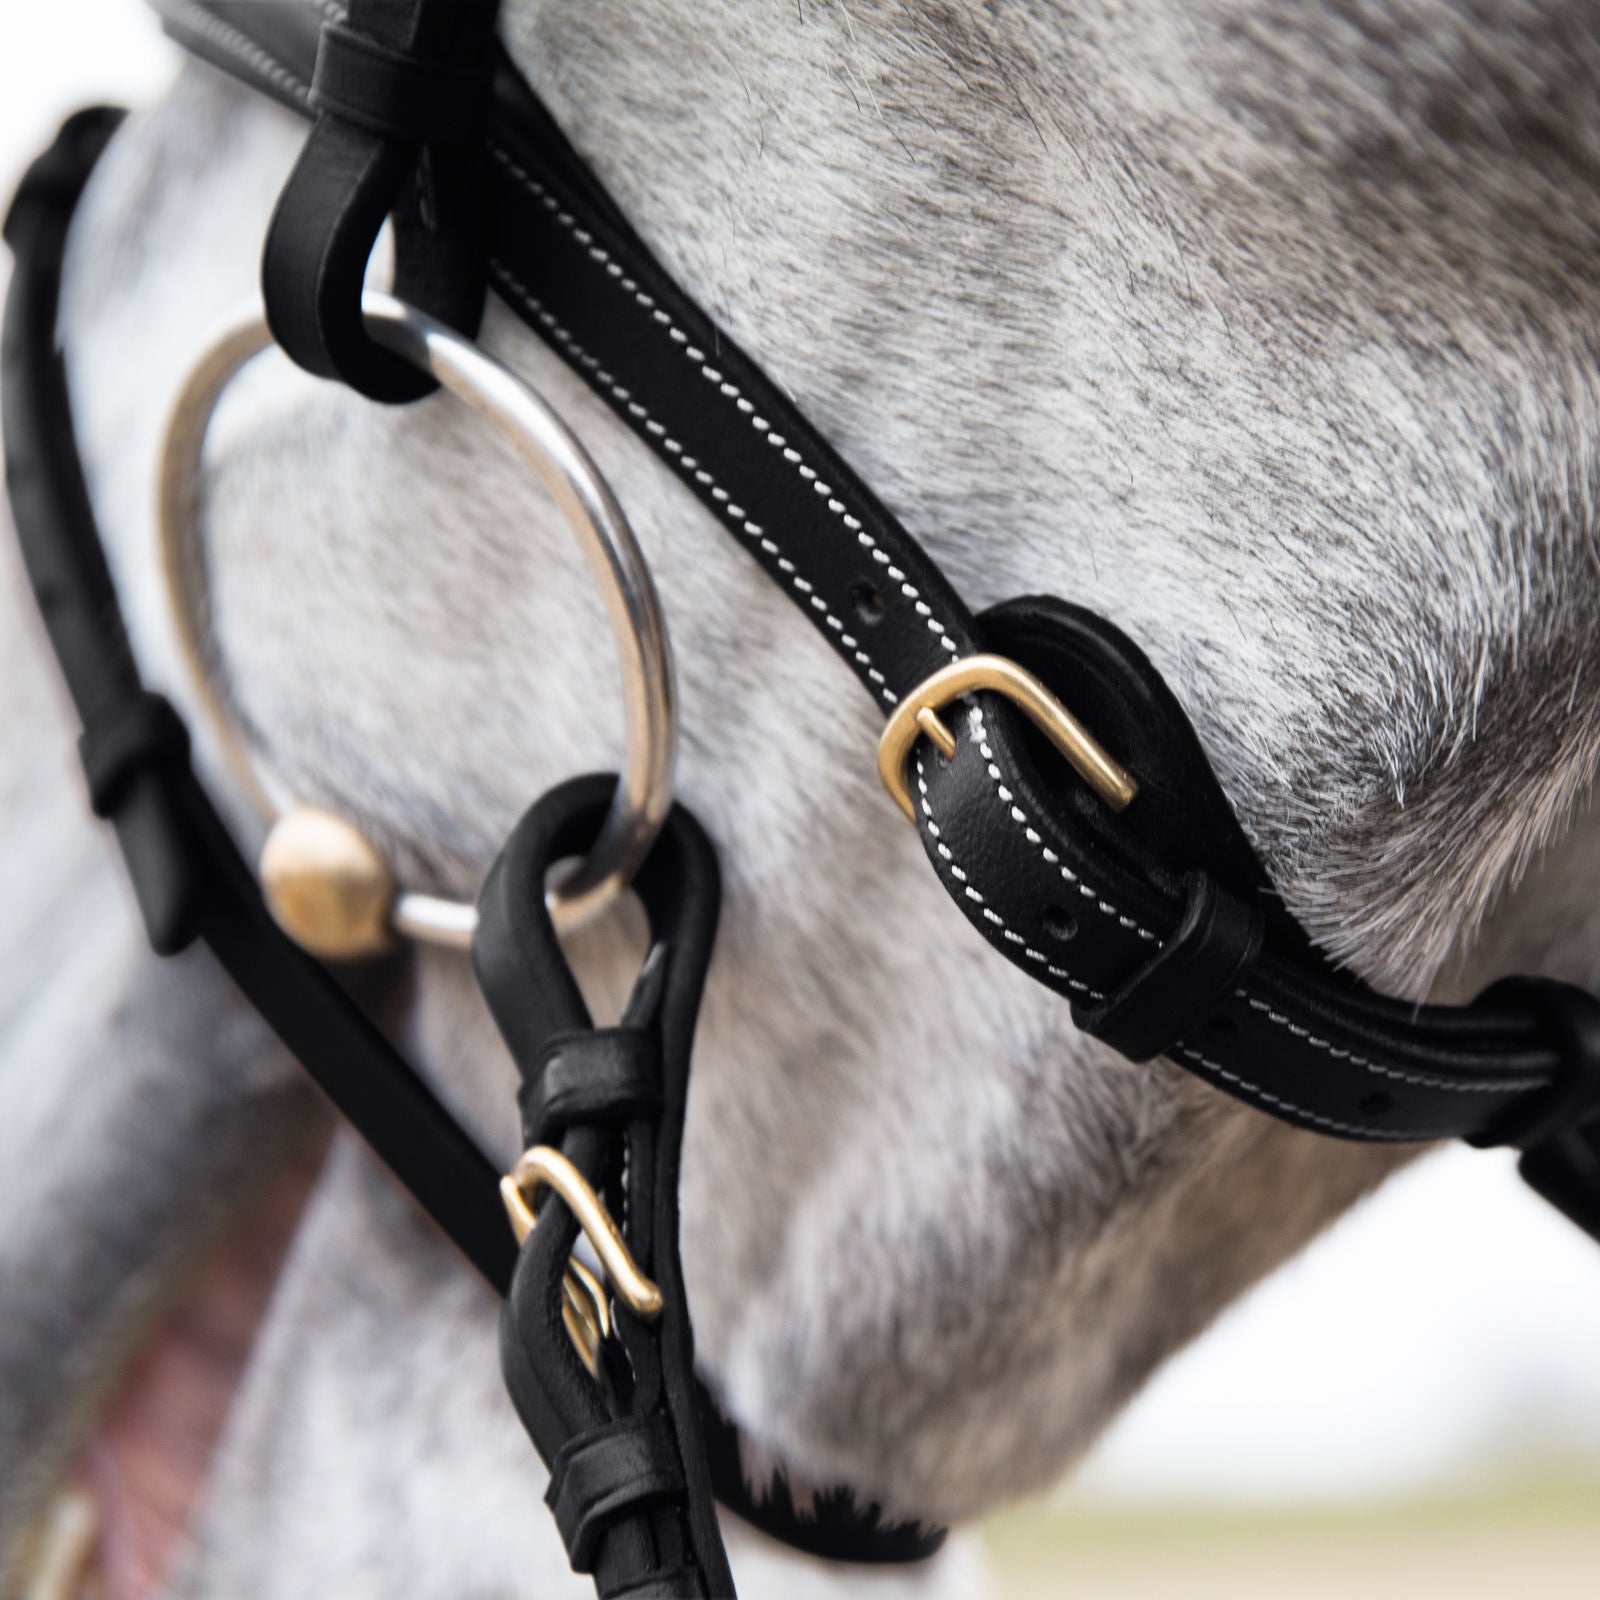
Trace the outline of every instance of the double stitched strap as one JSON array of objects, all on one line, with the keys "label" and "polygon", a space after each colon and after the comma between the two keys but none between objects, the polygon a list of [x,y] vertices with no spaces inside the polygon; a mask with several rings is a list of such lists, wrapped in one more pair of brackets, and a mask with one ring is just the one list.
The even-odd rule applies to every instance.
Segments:
[{"label": "double stitched strap", "polygon": [[[494,193],[490,279],[501,295],[658,455],[793,600],[886,712],[946,662],[989,649],[1032,668],[1139,782],[1137,798],[1118,816],[1047,750],[1004,697],[978,692],[966,700],[953,758],[918,743],[909,776],[916,823],[933,867],[962,912],[995,950],[1070,1001],[1081,1024],[1138,1056],[1158,1051],[1220,1088],[1283,1120],[1336,1137],[1406,1143],[1450,1136],[1509,1140],[1519,1104],[1571,1076],[1570,1043],[1524,995],[1499,990],[1468,1007],[1420,1007],[1384,996],[1332,969],[1280,904],[1219,788],[1185,714],[1140,650],[1107,621],[1051,599],[1024,600],[974,619],[918,545],[752,361],[684,296],[631,229],[508,60],[499,61],[488,142]],[[309,106],[309,58],[274,57],[270,74],[236,51],[229,68],[291,105]],[[1557,1140],[1534,1165],[1563,1171],[1541,1189],[1590,1226],[1571,1194],[1588,1183],[1571,1143]],[[179,38],[195,42],[169,0],[156,0]]]},{"label": "double stitched strap", "polygon": [[618,1028],[595,1029],[545,907],[546,878],[557,861],[580,855],[599,831],[616,783],[609,776],[569,781],[535,804],[514,830],[482,889],[472,959],[482,991],[522,1078],[525,1142],[555,1149],[604,1201],[636,1266],[659,1290],[659,1308],[650,1315],[613,1294],[614,1339],[600,1344],[593,1373],[581,1358],[567,1324],[566,1281],[580,1221],[559,1194],[548,1194],[522,1247],[501,1318],[502,1367],[514,1405],[552,1476],[547,1497],[575,1571],[593,1574],[599,1595],[721,1596],[733,1593],[715,1513],[693,1363],[693,1342],[678,1252],[679,1162],[691,1047],[721,902],[715,851],[687,811],[675,806],[634,884],[650,923],[651,948]]},{"label": "double stitched strap", "polygon": [[[80,746],[93,809],[113,824],[152,948],[172,955],[201,940],[343,1116],[501,1295],[511,1292],[514,1265],[522,1275],[508,1325],[520,1327],[551,1280],[541,1266],[567,1259],[548,1227],[519,1256],[497,1193],[498,1172],[332,973],[287,937],[269,914],[256,880],[192,772],[183,724],[163,698],[144,688],[130,649],[78,458],[64,366],[55,336],[61,266],[74,204],[122,114],[103,109],[75,116],[28,172],[4,225],[15,262],[5,312],[3,371],[6,481],[25,566],[64,679],[85,728]],[[644,1144],[628,1168],[637,1183],[656,1170],[655,1215],[642,1200],[627,1214],[665,1240],[671,1269],[655,1268],[676,1310],[661,1323],[667,1343],[628,1352],[659,1375],[697,1467],[684,1475],[685,1493],[696,1497],[684,1559],[721,1594],[703,1462],[709,1447],[717,1495],[774,1536],[823,1556],[863,1562],[918,1560],[940,1547],[942,1531],[894,1525],[840,1493],[802,1511],[780,1482],[757,1502],[744,1482],[736,1434],[692,1378],[692,1354],[676,1261],[676,1168],[689,1035],[715,917],[715,863],[691,822],[670,825],[699,846],[679,851],[700,890],[682,906],[676,965],[663,952],[642,973],[632,1019],[609,1031],[592,1029],[569,982],[547,1013],[498,1012],[525,1067],[522,1106],[526,1143],[610,1138],[613,1128]],[[708,1443],[693,1446],[694,1415],[683,1395],[693,1390]],[[545,1436],[552,1458],[584,1416]],[[615,780],[596,779],[577,798],[587,804]],[[618,1556],[615,1561],[632,1576],[657,1566]],[[509,989],[525,987],[527,974],[513,960]],[[557,1345],[571,1381],[571,1351],[563,1337]],[[518,1014],[531,1016],[532,1033],[516,1035]],[[558,1311],[544,1333],[560,1335]]]}]

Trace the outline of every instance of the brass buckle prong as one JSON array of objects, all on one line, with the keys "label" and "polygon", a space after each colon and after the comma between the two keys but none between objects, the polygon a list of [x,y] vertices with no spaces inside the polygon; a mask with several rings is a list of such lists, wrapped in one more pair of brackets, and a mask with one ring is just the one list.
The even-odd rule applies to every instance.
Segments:
[{"label": "brass buckle prong", "polygon": [[[554,1190],[569,1206],[598,1258],[611,1289],[634,1314],[649,1322],[660,1316],[664,1301],[659,1287],[641,1272],[609,1211],[583,1175],[566,1157],[550,1146],[536,1146],[524,1152],[499,1187],[517,1242],[524,1242],[536,1222],[533,1203],[542,1187]],[[571,1274],[582,1264],[573,1261],[566,1286],[567,1308],[584,1321],[595,1303],[605,1300],[589,1274],[580,1274],[576,1285]],[[603,1312],[592,1319],[598,1327],[603,1321]],[[574,1308],[574,1299],[587,1304]]]},{"label": "brass buckle prong", "polygon": [[927,704],[916,709],[915,720],[917,726],[931,741],[946,760],[952,758],[956,754],[957,740],[936,710]]},{"label": "brass buckle prong", "polygon": [[575,1255],[569,1260],[563,1282],[563,1321],[568,1335],[591,1376],[598,1376],[600,1347],[611,1334],[610,1311],[604,1283]]},{"label": "brass buckle prong", "polygon": [[878,745],[878,772],[883,785],[909,820],[916,821],[907,771],[911,751],[919,735],[926,735],[947,759],[955,754],[958,742],[938,713],[952,701],[976,690],[993,690],[1020,708],[1113,811],[1123,811],[1139,789],[1132,775],[1114,760],[1042,681],[1010,659],[986,653],[958,659],[939,669],[901,699],[891,715]]}]

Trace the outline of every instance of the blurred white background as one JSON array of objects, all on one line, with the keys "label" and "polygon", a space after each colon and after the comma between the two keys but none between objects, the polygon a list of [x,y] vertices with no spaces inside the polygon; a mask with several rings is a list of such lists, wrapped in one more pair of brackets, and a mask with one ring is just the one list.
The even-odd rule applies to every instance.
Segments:
[{"label": "blurred white background", "polygon": [[[1441,1488],[1524,1464],[1600,1462],[1600,1250],[1521,1187],[1508,1156],[1451,1149],[1413,1168],[1240,1306],[1164,1373],[1109,1435],[1074,1492],[1119,1499],[1222,1498],[1259,1503],[1381,1497]],[[69,109],[92,99],[138,102],[157,95],[176,61],[140,0],[4,0],[0,10],[0,190]]]}]

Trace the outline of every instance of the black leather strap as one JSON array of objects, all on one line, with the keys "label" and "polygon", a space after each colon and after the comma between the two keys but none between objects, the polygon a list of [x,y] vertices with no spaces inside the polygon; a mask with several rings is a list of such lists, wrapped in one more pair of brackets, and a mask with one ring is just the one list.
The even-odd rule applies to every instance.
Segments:
[{"label": "black leather strap", "polygon": [[[1203,1023],[1232,996],[1242,974],[1259,953],[1265,931],[1265,917],[1227,893],[1203,872],[1188,873],[1183,914],[1171,938],[1111,994],[1101,1001],[1073,1004],[1074,1021],[1131,1060],[1142,1062],[1167,1053],[1184,1033]],[[1070,912],[1057,914],[1058,932],[1063,917],[1072,917]]]},{"label": "black leather strap", "polygon": [[[514,1405],[553,1476],[551,1494],[575,1569],[592,1572],[601,1596],[631,1592],[714,1597],[733,1593],[715,1513],[693,1368],[693,1341],[677,1248],[679,1159],[693,1032],[720,911],[720,880],[711,844],[687,812],[675,806],[634,885],[649,917],[653,945],[622,1020],[623,1033],[651,1035],[653,1050],[631,1050],[631,1066],[657,1065],[655,1105],[619,1125],[608,1103],[593,1122],[572,1115],[560,1132],[559,1149],[606,1201],[638,1265],[660,1288],[664,1309],[648,1324],[618,1304],[614,1310],[627,1368],[612,1385],[597,1383],[573,1350],[562,1316],[562,1283],[578,1224],[560,1197],[550,1195],[522,1249],[501,1318],[501,1362]],[[616,783],[608,775],[565,783],[534,805],[514,830],[481,891],[472,961],[487,1003],[525,1080],[536,1080],[592,1023],[545,909],[544,886],[554,863],[583,853],[600,829]]]},{"label": "black leather strap", "polygon": [[[319,376],[336,376],[371,399],[399,403],[430,393],[433,381],[368,339],[360,311],[361,286],[380,227],[392,217],[396,247],[395,294],[466,334],[477,331],[483,303],[488,212],[484,127],[497,0],[351,0],[346,19],[325,25],[305,104],[317,114],[315,124],[278,204],[264,247],[262,281],[268,321],[279,343],[296,362]],[[192,18],[199,8],[184,4],[179,12]]]},{"label": "black leather strap", "polygon": [[121,114],[99,109],[74,117],[25,177],[6,218],[5,236],[14,256],[0,359],[7,486],[23,559],[63,676],[86,730],[83,749],[97,809],[113,821],[152,944],[166,954],[201,940],[338,1109],[493,1284],[506,1286],[515,1254],[495,1188],[499,1175],[333,976],[281,933],[262,901],[258,885],[192,773],[176,719],[140,683],[91,511],[72,429],[66,377],[55,335],[61,263],[74,203]]},{"label": "black leather strap", "polygon": [[649,1029],[619,1027],[566,1033],[549,1040],[525,1075],[519,1098],[523,1112],[523,1133],[525,1146],[552,1142],[570,1125],[577,1122],[596,1124],[652,1116],[661,1108],[659,1038]]},{"label": "black leather strap", "polygon": [[[546,1498],[575,1572],[592,1573],[603,1537],[618,1524],[683,1499],[685,1486],[672,1431],[660,1415],[623,1419],[569,1439],[552,1460]],[[630,1588],[643,1580],[627,1580]]]},{"label": "black leather strap", "polygon": [[[913,773],[918,826],[934,868],[969,921],[1002,955],[1079,1006],[1088,1021],[1174,941],[1188,909],[1187,875],[1198,871],[1264,922],[1261,943],[1226,996],[1200,995],[1186,1016],[1170,990],[1160,1024],[1127,1036],[1138,1048],[1163,1041],[1172,1060],[1274,1116],[1336,1137],[1402,1142],[1484,1134],[1522,1098],[1543,1091],[1564,1070],[1560,1051],[1524,999],[1488,995],[1468,1008],[1419,1007],[1380,995],[1329,967],[1282,908],[1233,818],[1183,712],[1140,651],[1107,622],[1052,600],[1021,600],[976,622],[917,545],[757,367],[681,293],[633,232],[508,61],[500,60],[489,143],[496,195],[492,277],[503,297],[667,464],[801,608],[885,710],[945,660],[991,647],[1031,665],[1141,783],[1137,800],[1115,818],[1046,751],[1025,721],[992,694],[972,700],[955,759],[945,763],[920,746]],[[221,51],[233,71],[293,104],[309,65],[278,19],[270,73],[240,50]],[[155,0],[180,38],[191,41],[169,0]],[[266,17],[255,38],[266,50]]]}]

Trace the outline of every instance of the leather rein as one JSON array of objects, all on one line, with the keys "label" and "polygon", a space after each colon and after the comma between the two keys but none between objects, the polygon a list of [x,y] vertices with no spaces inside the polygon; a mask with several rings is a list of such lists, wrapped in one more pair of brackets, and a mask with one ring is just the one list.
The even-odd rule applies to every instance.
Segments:
[{"label": "leather rein", "polygon": [[[994,950],[1069,1001],[1076,1024],[1136,1062],[1165,1057],[1271,1116],[1333,1137],[1403,1143],[1449,1138],[1519,1147],[1524,1178],[1600,1240],[1600,1002],[1581,988],[1535,977],[1503,980],[1466,1007],[1418,1006],[1383,995],[1330,964],[1276,897],[1178,702],[1140,650],[1104,618],[1049,596],[1017,599],[974,617],[926,553],[760,369],[686,297],[650,254],[495,41],[496,0],[353,0],[348,12],[286,0],[153,0],[172,36],[196,54],[314,121],[267,236],[262,282],[271,332],[296,362],[382,403],[407,404],[434,382],[373,338],[362,312],[362,276],[380,226],[394,223],[397,299],[470,338],[490,287],[610,406],[796,603],[887,717],[878,768],[955,902]],[[757,1495],[743,1482],[736,1434],[694,1376],[693,1339],[678,1257],[678,1162],[694,1023],[715,934],[719,897],[715,851],[689,813],[673,805],[633,880],[650,920],[651,950],[620,1025],[595,1028],[563,956],[544,892],[550,867],[583,852],[605,825],[619,782],[604,775],[565,783],[534,805],[514,831],[480,892],[471,942],[473,969],[519,1071],[524,1158],[503,1178],[326,966],[284,930],[193,771],[182,720],[140,681],[82,476],[56,327],[61,268],[73,209],[119,114],[82,112],[27,174],[5,224],[16,263],[6,311],[3,363],[6,476],[29,577],[84,731],[80,746],[94,812],[114,825],[153,948],[166,955],[203,941],[331,1100],[502,1296],[501,1361],[515,1407],[552,1474],[548,1501],[572,1562],[606,1596],[732,1594],[712,1496],[787,1544],[836,1560],[918,1561],[943,1535],[862,1506],[843,1488],[798,1510],[782,1478]],[[581,1233],[603,1271],[573,1254]]]}]

